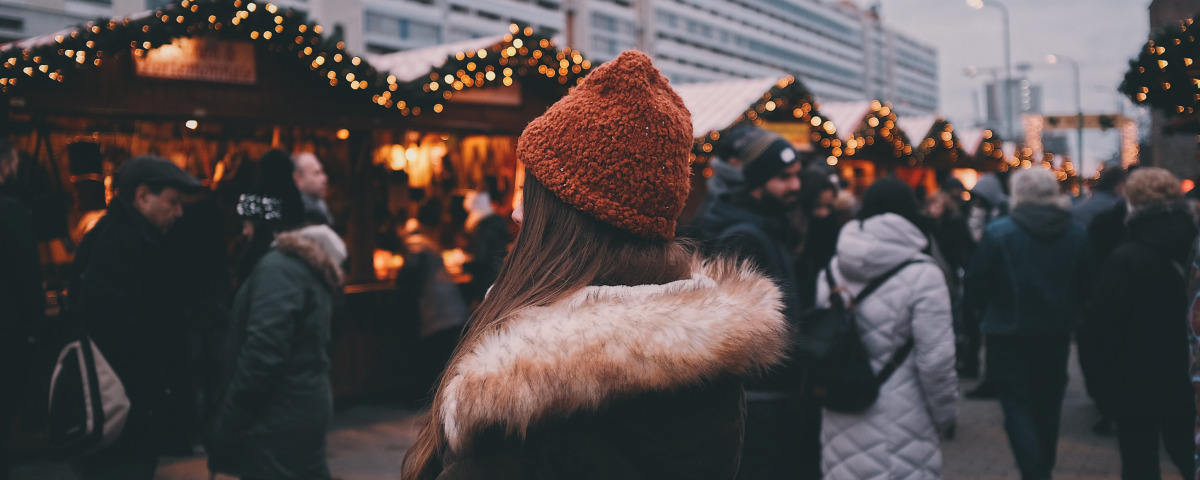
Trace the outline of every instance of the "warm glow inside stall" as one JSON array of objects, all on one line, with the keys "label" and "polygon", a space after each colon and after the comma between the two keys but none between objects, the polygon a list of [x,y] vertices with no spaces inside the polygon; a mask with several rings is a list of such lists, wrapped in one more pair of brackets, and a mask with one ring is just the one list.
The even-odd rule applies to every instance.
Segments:
[{"label": "warm glow inside stall", "polygon": [[270,148],[317,154],[329,175],[328,202],[335,228],[348,244],[347,313],[335,350],[334,381],[338,397],[366,394],[388,386],[386,371],[394,371],[405,319],[394,308],[392,279],[400,262],[389,239],[425,204],[436,203],[444,210],[443,247],[450,266],[462,265],[457,252],[464,214],[463,197],[469,191],[489,190],[502,211],[513,204],[520,167],[513,152],[520,131],[590,71],[591,64],[576,51],[560,47],[530,28],[514,26],[502,36],[389,57],[363,58],[346,51],[342,42],[324,36],[321,26],[308,22],[304,14],[270,4],[233,0],[182,1],[157,11],[85,25],[0,46],[0,84],[4,126],[24,159],[17,189],[34,208],[50,298],[61,294],[74,247],[110,201],[112,176],[126,159],[150,153],[170,159],[197,177],[212,190],[184,216],[202,224],[219,259],[236,250],[241,223],[233,209],[237,196],[252,187],[258,158]]}]

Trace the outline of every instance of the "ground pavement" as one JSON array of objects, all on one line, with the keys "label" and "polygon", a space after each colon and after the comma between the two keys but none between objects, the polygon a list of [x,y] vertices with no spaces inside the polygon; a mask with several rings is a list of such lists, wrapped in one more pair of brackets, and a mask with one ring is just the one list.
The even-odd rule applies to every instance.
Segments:
[{"label": "ground pavement", "polygon": [[[329,463],[335,478],[341,480],[396,480],[404,452],[416,435],[415,412],[387,406],[360,405],[336,414],[334,428],[329,437]],[[956,438],[943,444],[945,480],[1019,480],[1002,425],[1002,415],[997,401],[965,400],[961,404]],[[1089,430],[1097,415],[1084,391],[1080,375],[1073,356],[1070,384],[1065,398],[1057,467],[1055,479],[1118,480],[1120,463],[1114,436],[1097,436]],[[163,480],[208,480],[203,456],[181,459],[166,459],[159,467],[157,478]],[[74,476],[63,465],[35,464],[18,468],[15,480],[74,480]],[[1182,480],[1163,455],[1163,479]],[[963,382],[963,391],[973,387],[972,382]]]}]

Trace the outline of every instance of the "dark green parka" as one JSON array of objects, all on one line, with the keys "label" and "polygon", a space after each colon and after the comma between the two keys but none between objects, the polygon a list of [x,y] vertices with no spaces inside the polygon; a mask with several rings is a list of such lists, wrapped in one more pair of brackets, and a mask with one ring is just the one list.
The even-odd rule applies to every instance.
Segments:
[{"label": "dark green parka", "polygon": [[329,479],[330,475],[326,461],[326,434],[332,415],[332,396],[329,375],[330,330],[334,292],[341,286],[340,260],[345,257],[345,247],[328,226],[315,226],[279,235],[271,251],[260,260],[236,296],[228,343],[228,382],[215,423],[213,438],[210,442],[210,470],[239,476],[288,479]]}]

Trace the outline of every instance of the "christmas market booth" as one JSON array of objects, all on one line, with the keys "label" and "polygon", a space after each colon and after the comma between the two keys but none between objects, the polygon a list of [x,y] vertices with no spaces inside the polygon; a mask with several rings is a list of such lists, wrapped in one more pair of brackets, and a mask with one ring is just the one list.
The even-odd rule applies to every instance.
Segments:
[{"label": "christmas market booth", "polygon": [[[524,126],[580,81],[592,66],[577,51],[557,46],[547,37],[515,24],[501,36],[382,57],[358,57],[301,12],[244,0],[185,0],[157,11],[100,21],[0,46],[0,119],[23,159],[17,188],[34,209],[50,301],[65,293],[65,278],[75,246],[112,197],[112,177],[125,160],[148,153],[169,159],[201,180],[211,191],[187,211],[203,207],[213,211],[203,231],[213,236],[215,258],[226,259],[237,249],[241,223],[234,209],[238,196],[254,186],[257,159],[270,149],[316,153],[328,175],[327,202],[334,227],[348,245],[346,313],[337,333],[333,378],[337,397],[359,396],[391,387],[402,359],[393,356],[413,320],[396,311],[394,279],[405,258],[395,239],[427,205],[444,224],[439,237],[450,272],[460,283],[468,280],[455,268],[463,262],[459,239],[466,216],[463,201],[470,191],[488,191],[500,214],[511,208],[519,182],[515,143]],[[229,259],[214,276],[215,289],[230,288]]]},{"label": "christmas market booth", "polygon": [[715,155],[723,135],[740,125],[754,125],[780,134],[800,152],[810,152],[836,165],[841,143],[835,133],[834,123],[820,113],[810,91],[794,77],[789,76],[781,78],[764,78],[672,85],[692,114],[694,143],[692,156],[693,164],[699,175],[694,175],[692,193],[683,217],[687,219],[706,193],[705,179],[713,174],[707,163]]},{"label": "christmas market booth", "polygon": [[852,189],[860,196],[876,179],[890,174],[902,179],[912,186],[933,182],[931,175],[928,179],[905,134],[897,124],[897,115],[887,103],[874,100],[855,102],[829,102],[823,104],[823,110],[837,128],[837,135],[843,147],[834,153],[839,156],[838,164],[844,178],[850,180]]}]

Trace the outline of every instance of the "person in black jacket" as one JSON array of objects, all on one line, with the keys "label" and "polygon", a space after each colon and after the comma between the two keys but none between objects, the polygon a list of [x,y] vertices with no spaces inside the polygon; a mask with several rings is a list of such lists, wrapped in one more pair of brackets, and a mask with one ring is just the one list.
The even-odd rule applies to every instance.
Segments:
[{"label": "person in black jacket", "polygon": [[120,437],[109,448],[76,462],[84,480],[103,479],[139,480],[152,478],[160,454],[191,452],[191,407],[187,330],[178,295],[184,294],[173,284],[170,268],[173,262],[164,241],[166,233],[182,214],[182,195],[201,188],[199,182],[165,159],[143,155],[124,163],[116,177],[117,193],[106,214],[82,240],[72,267],[69,310],[79,320],[123,383],[132,406]]},{"label": "person in black jacket", "polygon": [[1092,361],[1097,392],[1115,419],[1122,462],[1122,479],[1160,478],[1159,439],[1184,478],[1194,475],[1192,431],[1196,415],[1188,371],[1189,357],[1188,337],[1184,325],[1188,302],[1184,267],[1198,230],[1190,204],[1181,199],[1180,180],[1166,170],[1146,166],[1132,173],[1125,188],[1130,208],[1127,239],[1109,255],[1097,280],[1085,321],[1093,347],[1099,353]]},{"label": "person in black jacket", "polygon": [[[30,211],[7,191],[8,185],[17,173],[18,158],[14,149],[7,141],[0,141],[0,305],[4,306],[4,314],[0,316],[0,366],[0,401],[0,434],[6,434],[17,413],[31,354],[31,339],[43,316],[42,278]],[[8,479],[7,434],[0,437],[0,480]]]},{"label": "person in black jacket", "polygon": [[[795,248],[801,241],[790,216],[800,205],[802,159],[789,142],[776,133],[752,126],[743,126],[725,135],[721,149],[728,163],[742,168],[742,181],[732,189],[708,199],[693,221],[692,230],[709,250],[747,259],[774,280],[784,292],[785,316],[794,323],[806,305],[799,289],[805,284],[796,270]],[[798,394],[803,374],[798,363],[794,362],[784,368],[775,369],[767,378],[747,385],[748,414],[742,467],[738,477],[746,480],[780,478],[820,479],[820,407]]]}]

